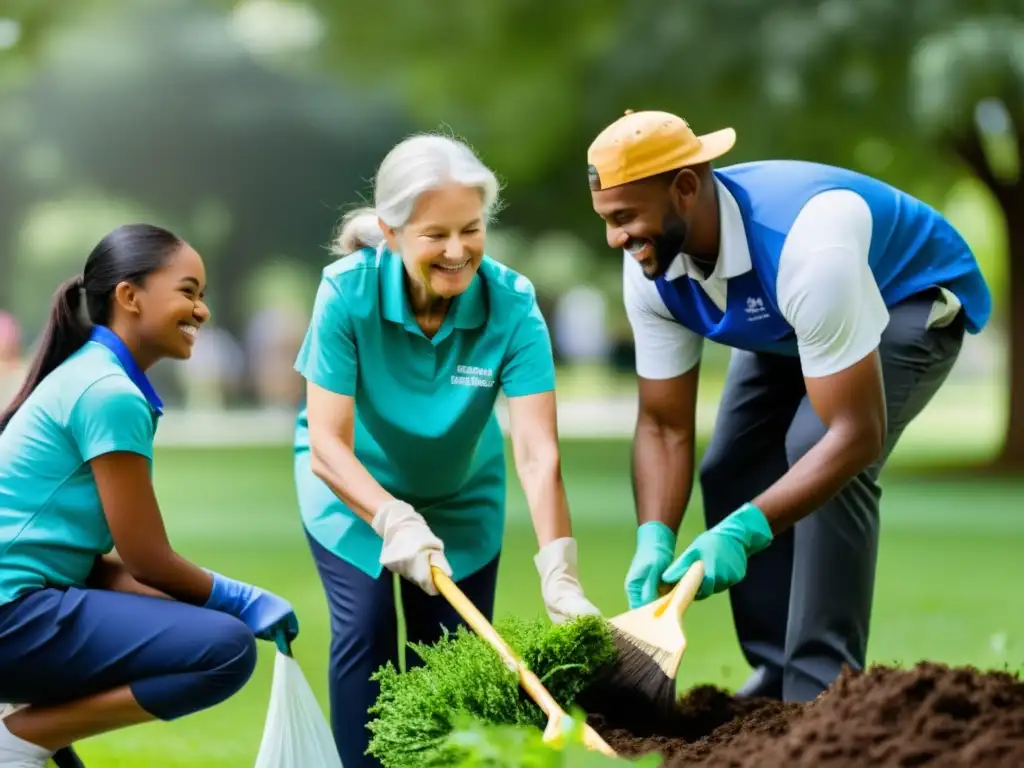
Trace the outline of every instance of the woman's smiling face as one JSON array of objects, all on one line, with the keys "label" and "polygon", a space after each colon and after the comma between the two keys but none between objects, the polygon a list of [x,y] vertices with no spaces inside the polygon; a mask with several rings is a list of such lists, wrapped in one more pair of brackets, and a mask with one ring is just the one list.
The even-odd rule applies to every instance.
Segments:
[{"label": "woman's smiling face", "polygon": [[389,229],[385,231],[390,250],[400,254],[411,282],[414,294],[429,301],[437,299],[449,299],[462,293],[468,288],[482,261],[485,242],[485,214],[481,192],[477,188],[454,184],[448,184],[437,189],[424,192],[418,199],[409,221],[398,230]]}]

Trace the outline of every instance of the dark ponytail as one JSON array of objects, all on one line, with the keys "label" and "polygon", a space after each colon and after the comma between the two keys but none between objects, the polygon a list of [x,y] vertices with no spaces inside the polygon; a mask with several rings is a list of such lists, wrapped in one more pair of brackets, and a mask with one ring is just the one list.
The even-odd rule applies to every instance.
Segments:
[{"label": "dark ponytail", "polygon": [[169,255],[182,245],[182,241],[174,234],[162,228],[146,224],[133,224],[120,227],[107,235],[93,250],[86,262],[83,275],[66,281],[54,292],[49,316],[36,357],[22,387],[0,418],[0,433],[4,430],[11,419],[45,377],[86,343],[94,324],[106,325],[109,321],[111,301],[117,285],[127,281],[138,285],[152,272],[164,265]]},{"label": "dark ponytail", "polygon": [[43,333],[38,352],[22,387],[0,418],[0,433],[5,429],[9,421],[42,380],[59,365],[81,347],[88,339],[91,324],[87,323],[82,313],[82,303],[84,291],[84,281],[80,276],[65,281],[53,295],[49,316]]}]

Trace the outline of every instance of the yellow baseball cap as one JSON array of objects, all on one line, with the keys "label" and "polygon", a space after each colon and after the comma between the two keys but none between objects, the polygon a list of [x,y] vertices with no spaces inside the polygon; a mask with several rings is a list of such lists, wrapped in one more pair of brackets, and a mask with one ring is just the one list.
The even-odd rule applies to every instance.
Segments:
[{"label": "yellow baseball cap", "polygon": [[736,131],[728,127],[698,137],[684,119],[667,112],[627,110],[623,116],[607,127],[597,136],[588,149],[588,167],[590,187],[594,190],[605,189],[672,170],[707,162],[723,155],[733,147],[736,141]]}]

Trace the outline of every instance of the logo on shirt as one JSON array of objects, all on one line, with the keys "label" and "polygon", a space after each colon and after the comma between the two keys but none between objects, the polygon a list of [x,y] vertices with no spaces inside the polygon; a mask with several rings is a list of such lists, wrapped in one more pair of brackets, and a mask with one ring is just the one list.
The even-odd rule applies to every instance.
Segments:
[{"label": "logo on shirt", "polygon": [[470,366],[458,365],[456,368],[456,374],[451,375],[451,385],[460,386],[484,388],[491,388],[495,385],[494,373],[493,369]]},{"label": "logo on shirt", "polygon": [[749,321],[757,321],[769,318],[769,313],[765,310],[763,299],[759,297],[748,297],[746,300],[746,306],[745,310]]}]

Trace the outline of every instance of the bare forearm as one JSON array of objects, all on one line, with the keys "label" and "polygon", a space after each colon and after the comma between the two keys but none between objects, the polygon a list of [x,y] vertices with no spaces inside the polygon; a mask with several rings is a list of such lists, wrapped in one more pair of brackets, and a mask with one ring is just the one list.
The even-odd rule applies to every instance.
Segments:
[{"label": "bare forearm", "polygon": [[173,599],[165,593],[141,583],[133,577],[124,564],[115,553],[98,557],[86,585],[92,588],[169,599]]},{"label": "bare forearm", "polygon": [[778,535],[818,508],[836,494],[853,478],[879,457],[878,437],[851,430],[830,429],[819,442],[800,459],[775,483],[751,502],[766,516],[774,535]]},{"label": "bare forearm", "polygon": [[204,605],[208,600],[211,592],[213,581],[210,573],[169,549],[160,548],[143,550],[130,554],[126,548],[122,553],[123,564],[126,576],[143,587],[163,594],[173,599],[196,605]]},{"label": "bare forearm", "polygon": [[691,495],[694,466],[694,436],[692,430],[684,431],[663,427],[642,418],[638,422],[634,438],[632,458],[633,488],[638,524],[654,521],[661,521],[674,532],[678,531]]},{"label": "bare forearm", "polygon": [[569,508],[559,465],[557,458],[524,462],[518,471],[531,516],[539,547],[543,547],[556,539],[572,536]]},{"label": "bare forearm", "polygon": [[313,443],[311,450],[311,465],[313,473],[323,481],[347,506],[368,523],[372,521],[375,511],[385,502],[393,500],[393,496],[385,490],[365,468],[352,451],[341,440],[334,438],[321,438]]}]

